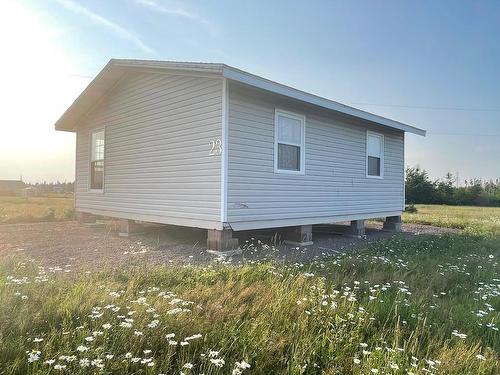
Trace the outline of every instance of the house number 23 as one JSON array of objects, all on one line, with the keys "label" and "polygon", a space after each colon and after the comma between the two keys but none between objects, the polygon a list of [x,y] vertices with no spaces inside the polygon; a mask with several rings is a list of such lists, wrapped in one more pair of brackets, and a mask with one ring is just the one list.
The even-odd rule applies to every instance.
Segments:
[{"label": "house number 23", "polygon": [[216,156],[221,155],[222,151],[222,143],[220,138],[218,139],[216,139],[209,142],[210,146],[209,156]]}]

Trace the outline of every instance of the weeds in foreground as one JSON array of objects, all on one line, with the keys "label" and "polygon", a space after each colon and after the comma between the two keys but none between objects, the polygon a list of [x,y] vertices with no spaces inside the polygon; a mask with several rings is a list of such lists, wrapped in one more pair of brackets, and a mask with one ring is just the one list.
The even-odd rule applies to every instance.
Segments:
[{"label": "weeds in foreground", "polygon": [[10,374],[86,373],[181,374],[377,374],[496,374],[500,372],[500,336],[498,330],[500,296],[499,263],[499,240],[465,235],[429,236],[411,242],[400,238],[376,244],[360,252],[328,257],[308,264],[280,265],[271,263],[234,265],[211,264],[205,267],[147,267],[124,271],[105,270],[95,273],[75,272],[69,264],[51,268],[38,267],[33,261],[16,258],[3,259],[0,264],[0,372]]}]

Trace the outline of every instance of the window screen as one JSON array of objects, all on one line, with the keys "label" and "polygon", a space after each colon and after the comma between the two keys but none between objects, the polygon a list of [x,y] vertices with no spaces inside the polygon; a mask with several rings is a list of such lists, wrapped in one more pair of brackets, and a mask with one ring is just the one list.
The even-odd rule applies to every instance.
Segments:
[{"label": "window screen", "polygon": [[278,144],[278,169],[287,170],[291,170],[300,171],[300,147],[284,144]]},{"label": "window screen", "polygon": [[103,189],[104,177],[104,147],[105,143],[104,136],[104,130],[92,132],[91,147],[90,175],[90,189]]},{"label": "window screen", "polygon": [[381,135],[368,133],[367,138],[367,176],[381,176],[382,174],[383,140],[383,136]]},{"label": "window screen", "polygon": [[303,161],[304,129],[304,119],[299,116],[295,116],[290,114],[277,111],[276,114],[276,141],[277,161],[276,166],[278,170],[286,171],[303,172]]}]

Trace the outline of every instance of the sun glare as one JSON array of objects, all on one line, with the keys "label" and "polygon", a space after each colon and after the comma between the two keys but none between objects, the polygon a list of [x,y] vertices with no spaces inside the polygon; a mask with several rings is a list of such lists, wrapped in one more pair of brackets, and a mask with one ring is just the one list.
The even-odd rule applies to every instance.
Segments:
[{"label": "sun glare", "polygon": [[[2,178],[19,178],[19,171],[24,174],[26,180],[36,181],[45,179],[50,180],[60,177],[72,180],[74,173],[74,135],[54,131],[54,123],[64,110],[85,86],[90,80],[72,75],[79,70],[65,52],[62,46],[61,39],[65,31],[50,24],[48,15],[36,12],[20,2],[1,2],[0,40],[4,55],[1,60],[1,101],[6,104],[2,109],[2,120],[0,124],[0,169]],[[56,164],[58,170],[43,168],[49,161]]]}]

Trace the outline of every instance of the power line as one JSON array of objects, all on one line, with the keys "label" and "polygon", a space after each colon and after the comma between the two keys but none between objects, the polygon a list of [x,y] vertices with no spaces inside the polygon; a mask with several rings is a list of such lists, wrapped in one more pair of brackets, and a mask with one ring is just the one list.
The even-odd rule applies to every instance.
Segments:
[{"label": "power line", "polygon": [[377,103],[355,102],[351,102],[347,101],[346,103],[349,103],[355,105],[364,105],[371,106],[390,107],[396,108],[415,109],[433,110],[454,111],[464,111],[485,112],[500,112],[500,108],[478,108],[456,107],[446,107],[424,106],[413,106],[409,105],[389,104]]},{"label": "power line", "polygon": [[500,134],[492,134],[472,133],[463,133],[443,132],[427,132],[427,134],[436,135],[456,136],[476,136],[495,137],[500,137]]},{"label": "power line", "polygon": [[[398,108],[415,109],[434,110],[457,111],[465,111],[488,112],[500,112],[500,108],[477,108],[455,107],[447,107],[425,106],[415,106],[407,105],[391,104],[375,103],[359,102],[355,102],[345,101],[345,103],[349,103],[355,105],[365,105],[372,106],[389,107]],[[66,74],[70,76],[85,78],[92,79],[95,77],[81,74]]]},{"label": "power line", "polygon": [[[482,108],[472,108],[450,107],[438,107],[418,106],[414,106],[391,104],[370,103],[362,102],[346,102],[348,103],[358,105],[380,106],[387,107],[415,109],[443,110],[471,111],[483,111],[494,112],[499,111],[500,113],[500,109],[489,108],[491,109]],[[496,137],[500,137],[500,134],[492,134],[470,133],[463,133],[441,132],[427,132],[427,134],[437,135],[452,136],[473,136]],[[71,76],[83,78],[93,79],[95,77],[81,74],[71,73],[67,76]]]}]

